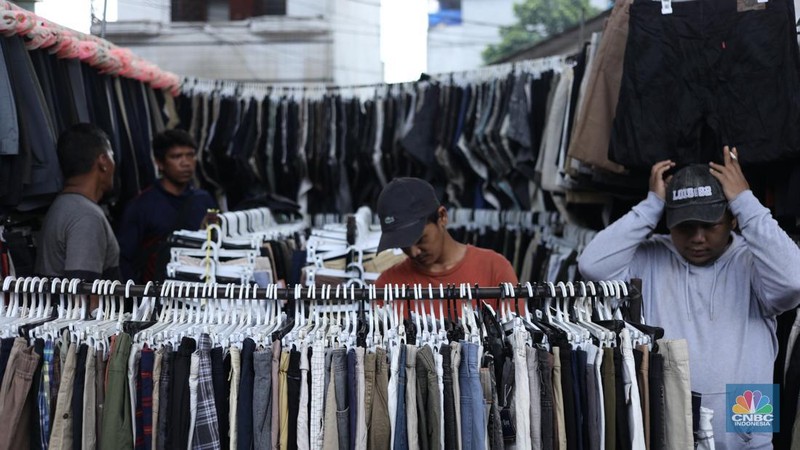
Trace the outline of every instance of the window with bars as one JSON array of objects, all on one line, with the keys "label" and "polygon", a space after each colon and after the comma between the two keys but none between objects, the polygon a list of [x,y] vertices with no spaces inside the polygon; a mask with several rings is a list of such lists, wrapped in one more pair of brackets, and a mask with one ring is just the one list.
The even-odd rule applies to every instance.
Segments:
[{"label": "window with bars", "polygon": [[204,22],[208,21],[243,20],[259,16],[285,16],[287,12],[287,0],[171,0],[171,19],[175,22],[186,22],[193,21]]}]

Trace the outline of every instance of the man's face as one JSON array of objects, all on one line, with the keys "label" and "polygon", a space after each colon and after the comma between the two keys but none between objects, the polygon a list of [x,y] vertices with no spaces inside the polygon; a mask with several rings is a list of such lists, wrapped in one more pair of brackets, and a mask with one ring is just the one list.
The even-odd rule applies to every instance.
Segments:
[{"label": "man's face", "polygon": [[711,264],[723,254],[731,240],[731,232],[736,225],[736,220],[731,216],[730,212],[726,212],[721,220],[715,223],[698,222],[694,221],[684,222],[670,229],[670,233],[672,241],[679,253],[691,264],[701,266]]},{"label": "man's face", "polygon": [[169,149],[162,160],[156,160],[159,170],[164,178],[177,185],[185,185],[191,182],[194,176],[196,165],[196,152],[192,147],[184,146],[174,146]]},{"label": "man's face", "polygon": [[425,227],[422,235],[416,244],[410,247],[402,248],[403,251],[412,261],[417,266],[425,269],[429,268],[434,264],[440,261],[443,253],[446,232],[444,220],[441,217],[437,223],[427,223]]}]

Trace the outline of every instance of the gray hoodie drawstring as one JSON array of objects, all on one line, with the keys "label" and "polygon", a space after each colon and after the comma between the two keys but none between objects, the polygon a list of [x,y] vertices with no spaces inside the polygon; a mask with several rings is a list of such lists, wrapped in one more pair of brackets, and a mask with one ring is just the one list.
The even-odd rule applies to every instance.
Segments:
[{"label": "gray hoodie drawstring", "polygon": [[683,263],[685,270],[684,289],[685,287],[685,303],[688,319],[688,321],[692,319],[689,296],[688,280],[689,278],[689,267],[688,263]]},{"label": "gray hoodie drawstring", "polygon": [[713,320],[714,318],[715,294],[716,287],[717,281],[718,276],[717,267],[718,260],[714,260],[714,276],[712,284],[712,288],[710,302],[710,319]]}]

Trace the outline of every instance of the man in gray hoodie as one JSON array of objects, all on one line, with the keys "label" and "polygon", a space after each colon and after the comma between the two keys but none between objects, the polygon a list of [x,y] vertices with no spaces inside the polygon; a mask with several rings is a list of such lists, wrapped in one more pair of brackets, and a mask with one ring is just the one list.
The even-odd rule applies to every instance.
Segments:
[{"label": "man in gray hoodie", "polygon": [[[643,282],[644,316],[646,323],[665,328],[665,339],[684,339],[688,340],[691,389],[702,394],[702,405],[715,411],[712,423],[717,449],[770,448],[772,435],[767,433],[740,434],[726,432],[726,420],[732,412],[726,400],[726,384],[772,384],[773,364],[778,351],[775,316],[800,304],[800,250],[753,195],[738,163],[737,151],[726,146],[723,151],[724,164],[695,165],[683,168],[665,181],[665,173],[676,165],[671,161],[662,161],[652,166],[648,196],[628,213],[599,233],[585,249],[579,260],[579,268],[584,277],[597,280],[641,278]],[[654,235],[653,231],[665,210],[670,236]],[[740,233],[732,232],[738,225]]]}]

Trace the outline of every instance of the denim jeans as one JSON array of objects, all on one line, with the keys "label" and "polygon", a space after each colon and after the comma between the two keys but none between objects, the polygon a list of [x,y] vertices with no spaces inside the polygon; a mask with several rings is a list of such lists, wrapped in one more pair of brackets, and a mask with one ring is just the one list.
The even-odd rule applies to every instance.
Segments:
[{"label": "denim jeans", "polygon": [[391,349],[390,363],[389,365],[390,375],[387,387],[387,406],[389,414],[390,428],[390,448],[394,446],[394,441],[397,429],[397,411],[398,395],[399,363],[401,350],[399,346]]},{"label": "denim jeans", "polygon": [[[398,364],[396,374],[397,380],[397,387],[396,392],[397,398],[395,418],[394,447],[393,450],[408,450],[407,419],[405,394],[406,392],[406,345],[401,345],[398,349],[394,350],[399,352]],[[393,375],[396,373],[393,371]]]},{"label": "denim jeans", "polygon": [[347,368],[348,368],[347,351],[345,348],[337,348],[332,351],[332,360],[331,364],[335,381],[336,417],[339,447],[341,449],[349,449],[350,436],[349,429],[349,397],[348,392],[351,388],[349,384]]},{"label": "denim jeans", "polygon": [[462,450],[480,449],[484,447],[486,434],[485,425],[483,392],[479,376],[478,345],[461,341],[462,358],[459,370],[459,377],[460,393]]},{"label": "denim jeans", "polygon": [[357,415],[359,409],[363,407],[357,403],[357,379],[356,356],[355,349],[352,348],[348,350],[347,357],[348,400],[349,414],[348,420],[349,432],[349,450],[355,450],[356,435]]}]

